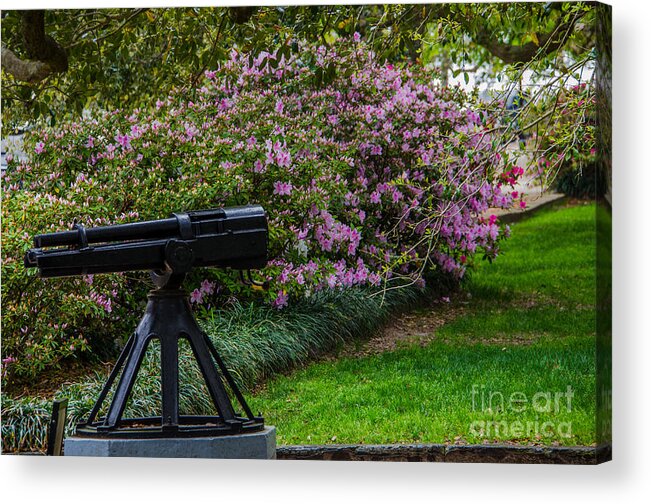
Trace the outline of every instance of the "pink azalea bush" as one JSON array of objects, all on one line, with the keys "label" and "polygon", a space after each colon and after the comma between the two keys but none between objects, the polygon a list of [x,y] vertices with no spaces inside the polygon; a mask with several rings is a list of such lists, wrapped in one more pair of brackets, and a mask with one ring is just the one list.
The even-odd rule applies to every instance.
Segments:
[{"label": "pink azalea bush", "polygon": [[22,267],[22,256],[34,234],[65,229],[76,219],[88,226],[166,217],[173,211],[258,203],[268,211],[270,230],[270,263],[253,277],[268,282],[268,291],[241,285],[230,271],[201,271],[190,286],[192,305],[205,305],[220,296],[259,297],[279,308],[320,290],[366,286],[423,285],[430,272],[440,272],[461,279],[475,255],[494,259],[507,232],[486,210],[515,204],[511,186],[522,171],[503,164],[489,133],[495,118],[475,109],[460,89],[437,89],[427,72],[417,67],[398,68],[380,61],[355,39],[327,47],[302,46],[294,55],[285,48],[273,54],[246,55],[235,51],[220,68],[207,72],[200,88],[192,96],[182,93],[159,100],[150,110],[120,111],[34,133],[28,141],[32,152],[28,162],[13,161],[3,181],[3,354],[19,375],[35,371],[34,361],[48,364],[87,346],[89,338],[130,326],[138,313],[135,289],[144,283],[142,275],[99,275],[91,282],[78,278],[40,281]]}]

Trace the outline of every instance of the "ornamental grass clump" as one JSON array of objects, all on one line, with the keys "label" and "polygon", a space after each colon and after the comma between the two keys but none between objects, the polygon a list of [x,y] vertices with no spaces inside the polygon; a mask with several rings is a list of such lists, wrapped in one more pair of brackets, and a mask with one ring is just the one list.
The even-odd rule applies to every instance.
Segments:
[{"label": "ornamental grass clump", "polygon": [[108,112],[76,122],[32,132],[26,142],[30,157],[25,161],[11,160],[3,181],[2,222],[3,373],[10,377],[30,377],[63,358],[87,349],[119,346],[138,317],[147,284],[144,274],[119,274],[41,281],[22,266],[22,257],[34,234],[69,228],[75,219],[86,227],[166,217],[176,211],[257,203],[267,209],[270,227],[269,266],[253,276],[269,283],[269,290],[255,290],[241,284],[232,272],[212,270],[196,273],[190,281],[193,305],[204,308],[230,297],[259,300],[280,309],[295,299],[322,291],[364,286],[383,290],[406,285],[422,285],[433,272],[461,279],[475,256],[493,259],[509,230],[484,214],[491,207],[509,207],[515,203],[510,187],[521,171],[501,159],[491,132],[496,118],[475,108],[460,89],[438,88],[428,72],[418,67],[397,67],[382,61],[355,39],[339,41],[331,47],[300,45],[296,51],[285,46],[272,53],[244,54],[234,51],[218,69],[207,71],[201,87],[191,94],[180,92],[157,101],[150,109]]}]

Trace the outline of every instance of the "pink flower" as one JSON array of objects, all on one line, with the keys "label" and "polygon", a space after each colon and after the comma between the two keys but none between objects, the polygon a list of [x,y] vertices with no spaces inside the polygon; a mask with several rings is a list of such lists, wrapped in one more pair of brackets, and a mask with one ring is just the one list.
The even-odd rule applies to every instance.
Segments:
[{"label": "pink flower", "polygon": [[289,167],[291,164],[291,157],[289,152],[281,151],[277,153],[276,157],[276,161],[279,167]]},{"label": "pink flower", "polygon": [[381,155],[382,153],[382,147],[378,145],[372,145],[370,151],[372,156],[373,155]]},{"label": "pink flower", "polygon": [[210,281],[206,279],[201,283],[200,290],[201,292],[207,295],[213,294],[215,289],[215,283]]},{"label": "pink flower", "polygon": [[356,31],[353,35],[353,39],[355,43],[356,43],[360,42],[361,38],[361,35],[357,32]]},{"label": "pink flower", "polygon": [[122,135],[119,133],[115,135],[115,140],[121,145],[123,149],[130,149],[131,147],[130,141],[131,139],[128,134]]},{"label": "pink flower", "polygon": [[273,184],[274,188],[274,189],[273,193],[279,195],[290,195],[292,191],[293,187],[291,183],[287,183],[278,181]]},{"label": "pink flower", "polygon": [[190,298],[190,302],[192,303],[201,304],[203,297],[203,293],[198,289],[196,289],[191,293]]},{"label": "pink flower", "polygon": [[190,124],[186,124],[185,126],[185,130],[186,136],[187,141],[190,141],[198,135],[199,131],[195,126]]},{"label": "pink flower", "polygon": [[35,147],[35,152],[38,154],[42,153],[44,150],[44,143],[42,142],[38,142]]},{"label": "pink flower", "polygon": [[272,303],[275,308],[280,309],[288,305],[288,296],[285,291],[278,291],[278,293],[276,298]]},{"label": "pink flower", "polygon": [[521,209],[525,209],[527,204],[526,205],[526,201],[522,200],[519,205]]},{"label": "pink flower", "polygon": [[371,285],[376,286],[380,284],[381,280],[381,279],[380,275],[374,272],[369,275],[369,283],[370,281]]},{"label": "pink flower", "polygon": [[275,111],[279,114],[282,114],[284,109],[284,106],[282,100],[277,100],[275,107]]}]

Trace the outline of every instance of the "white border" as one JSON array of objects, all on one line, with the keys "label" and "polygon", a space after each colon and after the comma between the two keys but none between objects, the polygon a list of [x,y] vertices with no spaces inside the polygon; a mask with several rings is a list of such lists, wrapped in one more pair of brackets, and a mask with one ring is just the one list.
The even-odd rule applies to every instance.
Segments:
[{"label": "white border", "polygon": [[[651,187],[649,153],[651,138],[649,131],[651,93],[648,66],[650,21],[644,0],[613,0],[614,62],[613,96],[614,168],[614,295],[614,461],[597,467],[497,465],[489,464],[420,464],[328,462],[113,459],[77,459],[18,456],[0,456],[0,495],[4,502],[166,502],[199,502],[229,499],[239,502],[299,502],[303,503],[374,502],[528,502],[640,502],[651,495],[649,452],[651,337],[649,298],[651,260],[649,247]],[[128,2],[56,1],[56,7],[125,6]],[[5,0],[2,8],[52,8],[52,2]],[[139,1],[136,6],[214,5],[218,2],[192,1]],[[269,3],[258,1],[229,3],[242,5]]]}]

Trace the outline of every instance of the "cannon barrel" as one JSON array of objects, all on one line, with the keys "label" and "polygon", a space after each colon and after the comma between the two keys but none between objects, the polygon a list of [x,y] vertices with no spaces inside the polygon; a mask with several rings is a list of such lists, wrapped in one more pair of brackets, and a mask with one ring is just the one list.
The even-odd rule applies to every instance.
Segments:
[{"label": "cannon barrel", "polygon": [[[132,240],[137,239],[149,239],[171,237],[178,231],[178,222],[175,217],[153,221],[147,221],[91,228],[86,228],[86,235],[88,239],[88,243],[95,243]],[[36,235],[33,240],[34,247],[38,248],[49,247],[78,245],[79,241],[79,232],[76,230],[71,230],[52,233]]]},{"label": "cannon barrel", "polygon": [[[226,224],[233,230],[240,229],[244,226],[249,226],[264,219],[266,228],[266,219],[263,208],[257,204],[248,206],[212,209],[176,214],[169,218],[163,219],[89,228],[84,229],[87,243],[96,243],[135,240],[182,237],[183,225],[187,216],[193,229],[195,236],[216,230],[219,223]],[[33,238],[35,248],[79,245],[80,241],[80,232],[77,228],[73,230],[37,235]]]},{"label": "cannon barrel", "polygon": [[257,205],[214,209],[173,214],[171,218],[91,228],[76,224],[74,230],[38,235],[34,237],[35,248],[28,250],[24,258],[25,268],[37,267],[41,277],[52,277],[143,270],[171,271],[185,273],[194,267],[215,267],[241,269],[254,269],[266,266],[268,234],[267,218],[263,208]]}]

